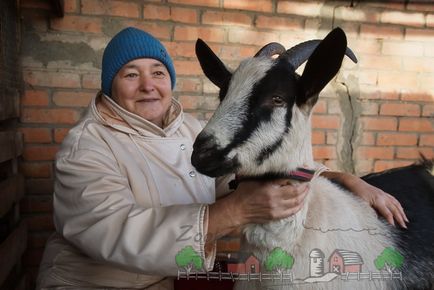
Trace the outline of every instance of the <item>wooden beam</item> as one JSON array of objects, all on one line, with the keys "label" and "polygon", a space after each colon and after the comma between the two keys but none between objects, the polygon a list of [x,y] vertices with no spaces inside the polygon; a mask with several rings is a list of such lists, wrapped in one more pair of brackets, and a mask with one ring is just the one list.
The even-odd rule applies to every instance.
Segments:
[{"label": "wooden beam", "polygon": [[5,132],[0,132],[0,162],[2,162],[13,159],[21,155],[23,151],[23,141],[22,134],[21,132],[7,131]]},{"label": "wooden beam", "polygon": [[22,221],[16,229],[9,235],[7,239],[0,244],[0,285],[2,285],[5,280],[12,269],[16,264],[20,263],[21,258],[27,245],[27,228],[26,223]]},{"label": "wooden beam", "polygon": [[7,179],[0,182],[0,218],[9,211],[14,203],[16,203],[20,201],[24,195],[24,180],[23,176],[17,174],[12,176]]},{"label": "wooden beam", "polygon": [[51,0],[51,5],[53,9],[56,16],[59,17],[64,17],[64,0]]},{"label": "wooden beam", "polygon": [[20,117],[19,116],[19,91],[17,90],[13,90],[7,89],[5,93],[5,91],[0,92],[0,121],[7,119]]}]

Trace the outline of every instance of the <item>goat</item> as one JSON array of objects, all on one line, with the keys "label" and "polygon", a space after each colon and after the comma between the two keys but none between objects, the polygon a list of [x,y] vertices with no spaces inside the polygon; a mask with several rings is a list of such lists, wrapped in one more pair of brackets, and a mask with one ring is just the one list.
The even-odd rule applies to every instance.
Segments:
[{"label": "goat", "polygon": [[[234,173],[245,178],[276,178],[287,177],[298,168],[314,168],[311,140],[311,113],[320,92],[338,72],[345,54],[355,60],[354,54],[348,49],[345,33],[339,28],[335,28],[324,39],[304,42],[286,51],[282,45],[274,43],[265,46],[253,57],[242,61],[236,70],[230,71],[206,44],[200,38],[196,43],[196,53],[204,73],[219,89],[220,104],[202,131],[197,137],[193,146],[192,163],[199,172],[214,177]],[[294,278],[293,282],[277,281],[237,281],[236,289],[429,289],[434,278],[434,239],[433,224],[434,216],[432,175],[430,175],[431,188],[423,187],[425,196],[430,196],[430,203],[417,196],[418,192],[410,192],[413,196],[404,198],[403,193],[398,197],[411,218],[408,231],[396,229],[377,217],[376,213],[368,204],[329,180],[319,176],[311,180],[310,191],[301,210],[291,217],[261,225],[253,224],[246,226],[243,231],[246,242],[243,246],[244,250],[252,252],[262,263],[274,249],[280,248],[296,259],[291,270]],[[387,249],[395,249],[404,260],[401,270],[402,279],[367,279],[344,281],[338,275],[323,277],[334,280],[328,282],[312,279],[308,281],[305,277],[314,278],[310,273],[310,254],[319,249],[328,256],[337,250],[350,261],[362,263],[363,272],[379,272],[374,261]],[[296,69],[307,60],[306,66],[301,76],[296,73]],[[399,184],[405,180],[389,180],[384,182]],[[335,269],[339,273],[348,271],[344,269]],[[426,216],[422,219],[418,213],[422,212]],[[277,54],[277,58],[269,57]]]}]

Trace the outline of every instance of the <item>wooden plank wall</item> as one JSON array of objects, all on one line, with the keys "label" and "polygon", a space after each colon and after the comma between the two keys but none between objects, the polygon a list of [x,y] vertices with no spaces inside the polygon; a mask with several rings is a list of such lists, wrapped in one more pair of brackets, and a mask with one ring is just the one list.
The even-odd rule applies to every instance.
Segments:
[{"label": "wooden plank wall", "polygon": [[1,21],[0,26],[0,122],[0,290],[13,289],[25,289],[26,283],[21,264],[21,259],[27,245],[27,229],[25,223],[20,215],[19,204],[24,195],[24,179],[18,170],[18,160],[23,151],[23,136],[17,129],[20,112],[19,108],[20,90],[21,82],[18,71],[19,38],[11,38],[11,33],[16,36],[19,32],[19,25],[17,0],[2,0],[0,4]]}]

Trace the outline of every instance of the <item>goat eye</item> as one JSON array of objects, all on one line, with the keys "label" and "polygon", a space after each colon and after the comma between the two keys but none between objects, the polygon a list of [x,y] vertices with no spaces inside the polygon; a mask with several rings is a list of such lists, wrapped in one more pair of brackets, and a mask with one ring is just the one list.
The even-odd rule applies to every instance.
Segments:
[{"label": "goat eye", "polygon": [[272,98],[272,102],[274,106],[284,106],[285,104],[285,102],[281,96],[275,95]]}]

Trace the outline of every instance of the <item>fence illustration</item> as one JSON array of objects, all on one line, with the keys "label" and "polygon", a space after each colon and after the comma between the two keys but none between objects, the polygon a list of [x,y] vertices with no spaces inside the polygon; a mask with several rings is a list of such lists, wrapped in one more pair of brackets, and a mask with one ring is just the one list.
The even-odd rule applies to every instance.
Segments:
[{"label": "fence illustration", "polygon": [[359,273],[361,272],[353,273],[347,272],[341,274],[341,279],[344,280],[353,280],[370,279],[368,280],[379,279],[383,280],[392,279],[398,279],[402,280],[402,272],[371,272]]},{"label": "fence illustration", "polygon": [[190,271],[190,272],[178,270],[177,279],[192,279],[199,280],[197,279],[218,280],[230,280],[234,281],[238,280],[243,281],[251,281],[256,280],[261,281],[265,280],[288,281],[293,282],[293,275],[291,272],[287,273],[252,273],[244,273],[222,272],[204,272]]}]

